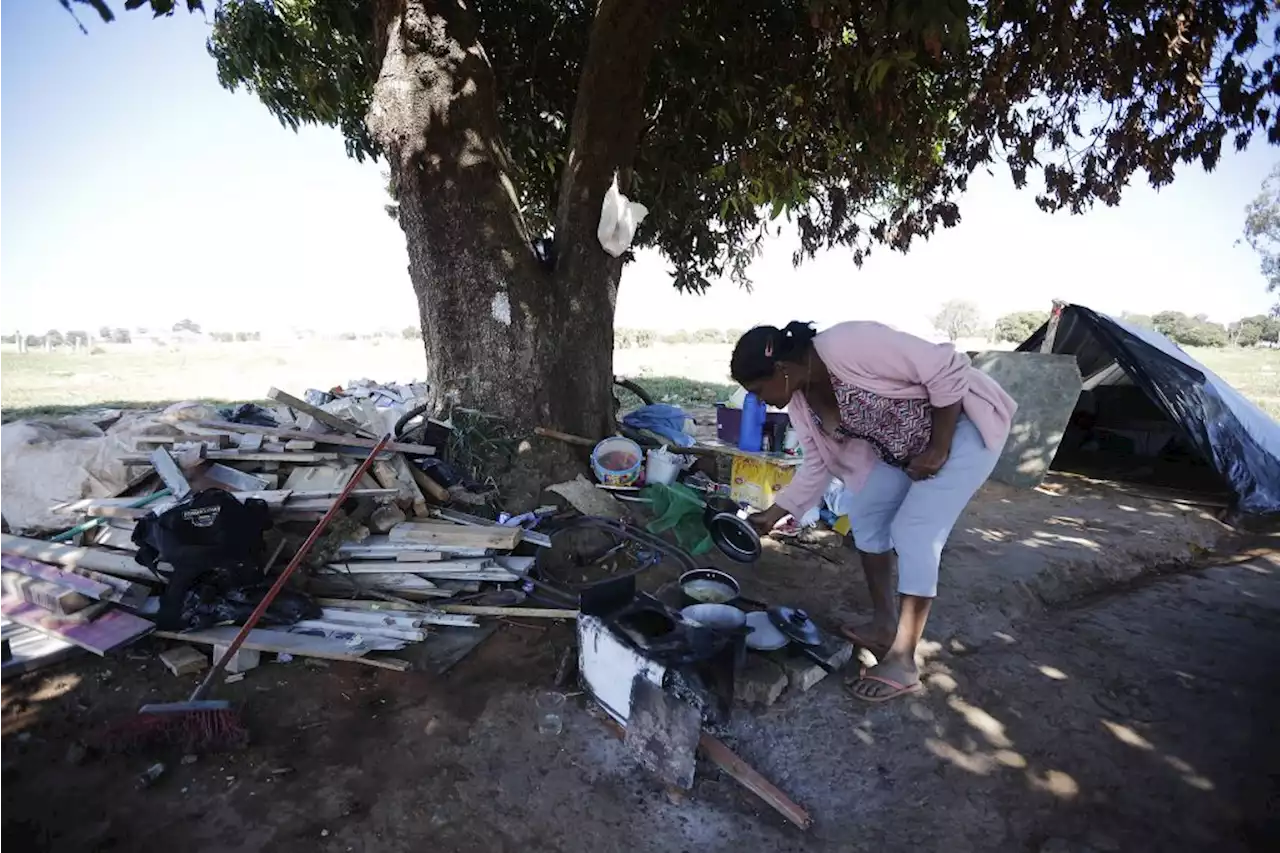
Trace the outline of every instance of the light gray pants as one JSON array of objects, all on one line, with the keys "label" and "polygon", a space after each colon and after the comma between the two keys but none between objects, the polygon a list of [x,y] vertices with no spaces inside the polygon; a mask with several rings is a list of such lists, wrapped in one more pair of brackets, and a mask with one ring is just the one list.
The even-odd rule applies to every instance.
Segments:
[{"label": "light gray pants", "polygon": [[931,598],[936,596],[941,553],[955,522],[976,491],[989,478],[1003,447],[987,448],[978,430],[967,417],[962,416],[957,425],[948,460],[935,477],[913,482],[902,469],[879,462],[858,492],[849,492],[849,518],[856,548],[866,553],[881,554],[897,550],[900,594]]}]

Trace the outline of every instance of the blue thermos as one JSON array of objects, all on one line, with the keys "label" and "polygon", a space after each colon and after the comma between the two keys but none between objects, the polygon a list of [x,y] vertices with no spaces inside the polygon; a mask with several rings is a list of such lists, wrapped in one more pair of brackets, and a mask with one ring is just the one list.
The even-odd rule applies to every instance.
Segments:
[{"label": "blue thermos", "polygon": [[743,403],[738,442],[739,449],[749,452],[759,452],[762,448],[763,432],[766,414],[766,403],[753,393],[747,393]]}]

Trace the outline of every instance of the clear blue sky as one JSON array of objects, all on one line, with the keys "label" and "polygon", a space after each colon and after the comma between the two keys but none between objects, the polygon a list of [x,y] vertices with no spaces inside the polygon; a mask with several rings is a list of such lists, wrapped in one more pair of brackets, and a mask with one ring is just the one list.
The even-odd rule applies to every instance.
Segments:
[{"label": "clear blue sky", "polygon": [[[251,95],[222,91],[203,45],[208,25],[197,15],[154,20],[144,13],[119,12],[116,22],[103,26],[88,7],[76,8],[91,35],[83,36],[56,0],[27,0],[6,5],[0,35],[0,281],[4,328],[34,331],[119,325],[166,325],[188,316],[210,329],[367,329],[417,324],[401,233],[381,209],[385,199],[379,166],[347,160],[338,132],[318,127],[295,133],[281,127]],[[927,331],[927,316],[948,298],[971,298],[991,318],[1005,311],[1045,307],[1056,296],[1109,312],[1175,309],[1228,321],[1271,305],[1255,256],[1237,244],[1245,206],[1280,153],[1259,142],[1244,154],[1227,154],[1212,175],[1188,167],[1160,194],[1142,185],[1129,188],[1120,207],[1077,216],[1040,214],[1030,192],[1015,192],[1004,170],[976,177],[961,204],[963,223],[902,256],[881,249],[858,271],[843,251],[791,269],[792,235],[783,233],[752,270],[757,289],[750,296],[725,284],[698,298],[673,293],[661,257],[645,254],[624,274],[617,325],[657,328],[735,327],[794,319],[876,318],[916,331]]]}]

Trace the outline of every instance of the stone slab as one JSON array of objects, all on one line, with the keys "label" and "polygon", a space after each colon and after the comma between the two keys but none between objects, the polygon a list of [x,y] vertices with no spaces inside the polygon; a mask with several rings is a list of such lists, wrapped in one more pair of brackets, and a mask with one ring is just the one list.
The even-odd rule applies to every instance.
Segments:
[{"label": "stone slab", "polygon": [[1073,355],[987,351],[973,357],[973,366],[995,379],[1018,404],[1009,439],[992,475],[992,479],[1019,488],[1033,488],[1039,485],[1049,470],[1082,389],[1082,380],[1077,361]]}]

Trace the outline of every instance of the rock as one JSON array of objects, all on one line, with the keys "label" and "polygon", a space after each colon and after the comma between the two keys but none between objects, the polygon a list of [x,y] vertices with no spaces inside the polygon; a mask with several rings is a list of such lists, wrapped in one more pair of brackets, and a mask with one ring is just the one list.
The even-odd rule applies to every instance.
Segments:
[{"label": "rock", "polygon": [[734,699],[748,706],[769,706],[776,702],[788,685],[788,677],[782,666],[770,659],[758,654],[748,654],[743,670],[734,682]]},{"label": "rock", "polygon": [[[808,690],[825,678],[828,673],[809,657],[800,653],[798,649],[790,652],[783,663],[791,687],[803,692]],[[823,645],[817,649],[829,666],[838,669],[848,664],[853,655],[854,646],[845,640],[829,637]]]}]

